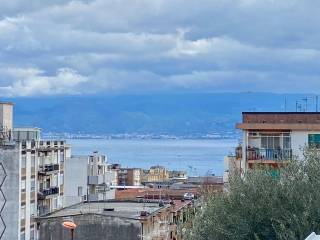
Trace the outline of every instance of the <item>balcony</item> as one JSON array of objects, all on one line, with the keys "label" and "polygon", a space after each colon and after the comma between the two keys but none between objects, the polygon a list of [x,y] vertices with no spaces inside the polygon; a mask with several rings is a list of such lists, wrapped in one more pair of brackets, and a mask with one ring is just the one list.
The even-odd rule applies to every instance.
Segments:
[{"label": "balcony", "polygon": [[88,185],[98,185],[103,184],[105,183],[104,178],[104,176],[103,175],[99,175],[97,176],[88,176]]},{"label": "balcony", "polygon": [[288,160],[292,159],[292,149],[265,149],[251,148],[247,148],[246,152],[247,158],[248,161],[252,160],[257,161],[255,160],[266,161],[281,161]]},{"label": "balcony", "polygon": [[55,171],[59,171],[59,164],[48,164],[50,165],[45,165],[41,167],[39,167],[39,173],[43,175],[47,175],[45,174]]},{"label": "balcony", "polygon": [[38,200],[43,200],[48,196],[54,195],[59,193],[59,188],[57,187],[51,187],[47,189],[44,189],[40,190],[39,194],[38,192]]}]

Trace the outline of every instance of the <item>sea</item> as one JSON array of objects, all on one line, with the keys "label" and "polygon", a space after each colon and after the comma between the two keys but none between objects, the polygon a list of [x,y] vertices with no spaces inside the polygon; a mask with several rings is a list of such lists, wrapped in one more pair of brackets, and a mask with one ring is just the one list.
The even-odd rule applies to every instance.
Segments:
[{"label": "sea", "polygon": [[233,152],[238,142],[236,139],[217,139],[203,140],[175,139],[69,139],[66,141],[72,145],[72,155],[88,155],[93,153],[93,151],[97,151],[102,154],[106,155],[109,163],[119,163],[123,167],[134,167],[147,169],[152,166],[159,165],[163,166],[171,170],[183,170],[187,172],[189,176],[204,176],[211,175],[222,176],[225,168],[224,163],[224,157]]}]

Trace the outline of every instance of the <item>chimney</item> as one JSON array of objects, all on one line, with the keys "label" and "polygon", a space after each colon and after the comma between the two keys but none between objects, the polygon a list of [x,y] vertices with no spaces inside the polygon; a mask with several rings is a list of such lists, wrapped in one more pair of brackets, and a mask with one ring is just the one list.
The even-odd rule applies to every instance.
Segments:
[{"label": "chimney", "polygon": [[12,131],[13,127],[13,103],[9,102],[0,102],[0,129],[10,131]]}]

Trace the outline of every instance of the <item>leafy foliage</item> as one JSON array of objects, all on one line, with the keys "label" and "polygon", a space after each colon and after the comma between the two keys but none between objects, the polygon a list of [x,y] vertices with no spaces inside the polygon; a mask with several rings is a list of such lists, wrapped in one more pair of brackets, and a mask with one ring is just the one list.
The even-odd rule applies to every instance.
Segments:
[{"label": "leafy foliage", "polygon": [[227,239],[251,240],[277,239],[281,240],[300,239],[304,239],[313,231],[320,233],[320,154],[318,150],[314,149],[305,149],[304,159],[300,160],[296,159],[288,162],[284,167],[280,169],[278,175],[271,174],[271,169],[264,168],[260,167],[247,171],[244,177],[240,177],[237,173],[231,176],[228,191],[222,194],[213,194],[207,198],[205,205],[194,221],[194,226],[190,233],[190,239],[197,240],[222,240]]}]

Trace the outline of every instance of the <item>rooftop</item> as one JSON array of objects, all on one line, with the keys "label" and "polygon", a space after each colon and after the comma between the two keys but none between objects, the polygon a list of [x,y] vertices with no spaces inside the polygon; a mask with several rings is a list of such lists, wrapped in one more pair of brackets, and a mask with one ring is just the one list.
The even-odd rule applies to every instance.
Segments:
[{"label": "rooftop", "polygon": [[259,129],[268,130],[276,130],[274,129],[283,130],[306,130],[313,131],[320,130],[320,112],[243,112],[242,114],[243,120],[242,118],[242,123],[239,123],[235,126],[239,129],[250,130],[261,130]]},{"label": "rooftop", "polygon": [[118,201],[114,202],[100,202],[82,203],[78,204],[65,208],[44,216],[39,219],[66,217],[85,214],[96,214],[100,215],[117,217],[121,218],[136,219],[138,220],[141,219],[140,213],[145,211],[151,214],[155,213],[165,207],[159,207],[159,203],[149,203],[125,201]]}]

